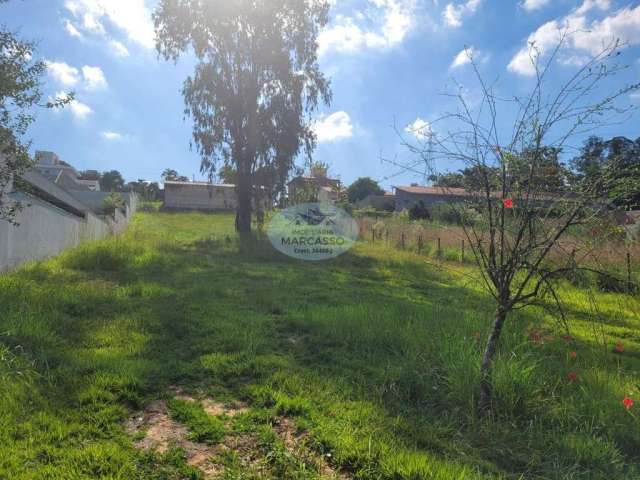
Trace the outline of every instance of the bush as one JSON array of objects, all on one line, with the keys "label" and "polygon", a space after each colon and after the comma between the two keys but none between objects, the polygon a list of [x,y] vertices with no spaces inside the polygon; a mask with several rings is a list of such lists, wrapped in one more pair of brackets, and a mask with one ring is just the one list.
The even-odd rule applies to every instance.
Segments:
[{"label": "bush", "polygon": [[434,219],[442,223],[461,225],[462,223],[462,214],[460,205],[458,207],[448,204],[440,203],[435,206],[433,210],[433,215]]},{"label": "bush", "polygon": [[150,213],[159,211],[159,209],[158,205],[152,202],[143,202],[138,209],[142,212]]},{"label": "bush", "polygon": [[431,215],[429,211],[422,200],[420,200],[413,205],[409,210],[408,215],[411,220],[427,220],[431,219]]},{"label": "bush", "polygon": [[116,210],[124,208],[125,204],[123,197],[119,193],[113,192],[103,199],[101,210],[104,215],[114,215]]},{"label": "bush", "polygon": [[617,278],[611,275],[602,273],[597,276],[597,286],[600,291],[604,292],[623,293],[627,292],[629,287],[626,281]]}]

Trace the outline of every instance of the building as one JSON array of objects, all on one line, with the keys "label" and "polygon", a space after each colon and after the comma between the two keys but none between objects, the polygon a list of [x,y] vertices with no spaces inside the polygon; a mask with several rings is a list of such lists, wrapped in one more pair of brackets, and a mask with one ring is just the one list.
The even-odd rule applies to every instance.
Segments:
[{"label": "building", "polygon": [[288,183],[288,194],[290,201],[296,201],[296,199],[310,197],[313,193],[320,202],[335,202],[339,200],[341,184],[340,180],[336,179],[332,179],[325,176],[297,176]]},{"label": "building", "polygon": [[425,206],[433,205],[439,203],[455,203],[467,200],[473,195],[464,189],[460,188],[427,187],[415,185],[408,186],[398,186],[394,187],[395,193],[395,211],[401,211],[410,208],[421,200]]},{"label": "building", "polygon": [[100,185],[98,180],[81,180],[79,174],[74,167],[63,161],[53,152],[47,151],[37,151],[35,156],[36,162],[34,169],[57,185],[66,190],[91,191],[95,192],[100,191]]},{"label": "building", "polygon": [[163,208],[170,210],[204,210],[208,211],[227,210],[234,210],[237,206],[237,197],[234,184],[214,184],[206,182],[165,181],[164,185],[164,203]]}]

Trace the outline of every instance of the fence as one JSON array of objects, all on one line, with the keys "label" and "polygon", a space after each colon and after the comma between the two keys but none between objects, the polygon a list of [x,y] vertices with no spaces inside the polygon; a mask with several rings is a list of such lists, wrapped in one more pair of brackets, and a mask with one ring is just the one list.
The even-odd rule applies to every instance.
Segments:
[{"label": "fence", "polygon": [[[363,239],[372,243],[380,243],[397,249],[410,251],[444,260],[466,263],[475,263],[474,256],[462,227],[446,225],[434,225],[426,223],[400,221],[392,219],[386,221],[376,218],[358,218],[359,228]],[[568,235],[551,250],[548,260],[565,263],[570,261],[596,268],[604,273],[608,272],[618,278],[624,277],[625,288],[629,290],[638,283],[634,278],[640,276],[640,244],[639,240],[629,241],[616,241],[591,239],[591,247],[582,254],[580,248],[585,242],[580,239]]]}]

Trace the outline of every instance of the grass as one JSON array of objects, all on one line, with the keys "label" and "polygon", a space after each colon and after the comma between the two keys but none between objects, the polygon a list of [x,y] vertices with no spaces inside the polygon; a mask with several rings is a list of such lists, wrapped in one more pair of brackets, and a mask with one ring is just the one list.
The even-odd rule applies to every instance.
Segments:
[{"label": "grass", "polygon": [[220,419],[206,414],[200,405],[196,403],[173,398],[169,400],[167,405],[171,416],[177,421],[187,426],[190,432],[188,438],[193,441],[211,444],[219,443],[224,437],[225,433],[224,423]]},{"label": "grass", "polygon": [[[412,252],[364,242],[340,258],[320,263],[294,261],[272,251],[267,244],[257,244],[252,252],[238,253],[231,215],[139,213],[124,236],[84,245],[51,260],[30,265],[0,277],[0,471],[0,478],[157,479],[199,478],[178,448],[161,455],[137,451],[123,429],[126,418],[152,400],[165,397],[170,386],[203,390],[212,397],[245,400],[251,407],[243,428],[256,428],[276,470],[272,478],[316,478],[293,460],[267,428],[277,416],[288,415],[308,431],[315,450],[331,459],[331,464],[360,479],[639,479],[640,445],[640,303],[637,297],[563,285],[572,338],[540,307],[520,312],[509,320],[495,369],[494,417],[477,419],[474,408],[481,350],[493,315],[491,302],[481,290],[472,266],[461,265],[445,250],[445,269]],[[175,399],[168,402],[173,417],[187,425],[194,437],[213,444],[221,439],[225,426],[193,405]],[[227,453],[228,478],[247,478],[232,453]],[[637,400],[630,412],[620,404],[625,395]],[[615,343],[623,341],[624,353],[614,353]]]}]

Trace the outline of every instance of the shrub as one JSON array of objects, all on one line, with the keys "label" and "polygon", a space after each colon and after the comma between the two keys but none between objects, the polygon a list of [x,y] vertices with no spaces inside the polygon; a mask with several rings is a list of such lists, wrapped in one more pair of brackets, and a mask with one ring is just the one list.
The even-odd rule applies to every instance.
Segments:
[{"label": "shrub", "polygon": [[105,215],[114,215],[116,210],[124,208],[125,204],[123,197],[119,193],[113,192],[106,197],[104,199],[101,206],[101,212]]},{"label": "shrub", "polygon": [[159,210],[158,205],[151,202],[146,202],[142,203],[138,209],[140,210],[138,211],[149,213],[156,212]]},{"label": "shrub", "polygon": [[597,285],[599,290],[603,292],[623,293],[627,292],[628,286],[626,281],[617,278],[613,276],[608,274],[602,273],[597,276]]},{"label": "shrub", "polygon": [[427,220],[431,219],[431,215],[429,211],[422,200],[420,200],[413,205],[409,210],[408,215],[411,220]]}]

